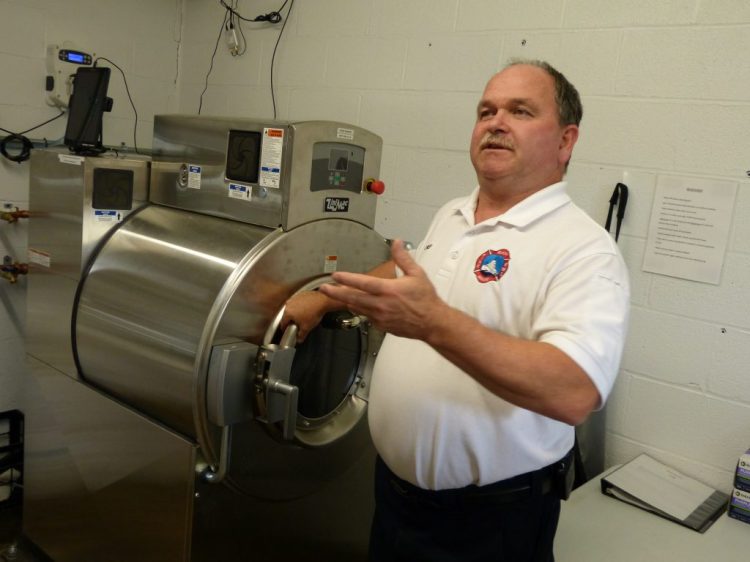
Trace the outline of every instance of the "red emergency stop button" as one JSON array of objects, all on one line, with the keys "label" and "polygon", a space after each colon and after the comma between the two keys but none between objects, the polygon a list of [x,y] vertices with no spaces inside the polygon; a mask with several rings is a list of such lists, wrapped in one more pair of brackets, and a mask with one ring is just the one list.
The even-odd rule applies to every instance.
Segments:
[{"label": "red emergency stop button", "polygon": [[368,179],[365,184],[365,188],[366,190],[375,194],[380,195],[385,192],[385,185],[383,181],[374,179]]}]

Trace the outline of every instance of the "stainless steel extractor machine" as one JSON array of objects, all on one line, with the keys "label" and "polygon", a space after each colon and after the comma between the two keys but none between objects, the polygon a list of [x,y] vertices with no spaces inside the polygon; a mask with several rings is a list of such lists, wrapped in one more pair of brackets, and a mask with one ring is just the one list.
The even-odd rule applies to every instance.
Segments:
[{"label": "stainless steel extractor machine", "polygon": [[284,303],[295,292],[318,288],[336,270],[365,272],[388,258],[388,243],[373,230],[382,144],[380,137],[359,127],[333,122],[287,122],[171,115],[155,117],[152,159],[114,156],[80,157],[51,149],[35,152],[32,158],[29,237],[28,344],[29,375],[24,389],[27,430],[23,526],[25,535],[55,561],[209,562],[319,560],[364,561],[372,507],[371,488],[373,452],[366,423],[368,382],[382,336],[365,319],[346,313],[331,314],[298,346],[294,327],[279,329]]}]

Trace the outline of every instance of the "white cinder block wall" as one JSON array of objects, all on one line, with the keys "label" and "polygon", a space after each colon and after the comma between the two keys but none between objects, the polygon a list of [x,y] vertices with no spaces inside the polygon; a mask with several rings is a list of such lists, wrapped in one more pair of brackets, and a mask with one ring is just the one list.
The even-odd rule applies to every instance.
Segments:
[{"label": "white cinder block wall", "polygon": [[[383,235],[419,241],[435,209],[446,200],[467,193],[476,183],[467,152],[475,105],[487,78],[511,56],[549,59],[579,87],[585,106],[582,135],[569,172],[570,190],[576,202],[603,223],[612,189],[619,180],[629,185],[631,196],[620,244],[631,271],[633,294],[632,325],[621,372],[607,412],[607,464],[622,463],[643,450],[719,488],[728,489],[736,457],[750,445],[750,220],[750,152],[747,137],[750,126],[750,67],[744,61],[750,53],[750,3],[739,0],[684,0],[609,2],[597,0],[297,0],[276,54],[275,90],[280,119],[336,119],[358,124],[381,134],[385,144],[382,174],[388,188],[378,207],[377,227]],[[719,287],[641,272],[641,266],[656,181],[663,174],[735,181],[739,187],[729,246]],[[265,117],[272,113],[269,64],[279,29],[247,24],[248,53],[232,58],[220,42],[202,113]],[[186,0],[180,110],[195,113],[223,14],[216,2]],[[281,5],[277,0],[240,1],[242,15],[253,16]]]},{"label": "white cinder block wall", "polygon": [[[721,489],[728,489],[736,456],[750,445],[750,231],[750,157],[745,136],[750,127],[750,68],[744,61],[750,51],[750,4],[742,0],[681,0],[612,2],[577,0],[296,0],[277,52],[274,80],[277,114],[280,119],[334,119],[358,124],[381,134],[385,143],[381,175],[388,186],[378,208],[377,229],[385,236],[419,241],[435,209],[448,199],[467,193],[476,183],[467,152],[475,105],[487,78],[511,56],[546,58],[577,84],[586,107],[581,136],[569,173],[571,195],[597,220],[603,222],[613,184],[623,180],[632,192],[620,244],[631,271],[633,294],[632,326],[618,382],[607,410],[607,464],[624,462],[643,450]],[[171,111],[196,113],[224,12],[216,0],[38,0],[0,0],[0,127],[21,130],[54,115],[40,93],[45,43],[71,38],[124,66],[139,112],[139,145],[148,146],[152,114]],[[641,266],[655,186],[660,174],[735,181],[740,185],[720,285],[708,285],[641,272]],[[202,105],[202,114],[268,117],[274,112],[270,92],[270,65],[280,26],[245,24],[248,52],[231,58],[221,38]],[[0,410],[13,400],[1,377],[21,341],[7,306],[21,315],[15,295],[19,288],[0,283],[3,295],[0,323]],[[104,120],[106,143],[132,142],[132,118],[118,73],[113,71],[111,92],[116,110]],[[1,162],[0,173],[2,200],[24,204],[27,200],[27,166]],[[0,225],[0,241],[5,253],[21,256],[26,252],[23,225]],[[239,0],[239,11],[248,18],[280,7],[282,0]],[[36,133],[49,138],[61,137],[65,126],[57,122]]]}]

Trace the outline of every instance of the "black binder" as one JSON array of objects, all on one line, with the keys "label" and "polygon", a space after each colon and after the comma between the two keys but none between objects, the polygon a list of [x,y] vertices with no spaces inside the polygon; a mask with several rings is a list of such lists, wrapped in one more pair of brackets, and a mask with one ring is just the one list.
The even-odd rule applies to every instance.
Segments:
[{"label": "black binder", "polygon": [[[701,533],[706,531],[726,509],[730,495],[709,487],[643,454],[601,478],[601,489],[602,493],[650,512]],[[691,512],[685,512],[682,506],[694,506]]]}]

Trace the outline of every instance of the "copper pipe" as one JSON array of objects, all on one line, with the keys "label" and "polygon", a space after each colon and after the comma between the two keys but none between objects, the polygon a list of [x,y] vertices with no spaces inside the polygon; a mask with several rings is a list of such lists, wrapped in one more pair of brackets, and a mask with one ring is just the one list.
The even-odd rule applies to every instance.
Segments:
[{"label": "copper pipe", "polygon": [[28,264],[15,262],[17,263],[4,263],[0,269],[0,277],[4,278],[12,284],[17,282],[20,275],[24,275],[28,273]]},{"label": "copper pipe", "polygon": [[0,213],[0,219],[5,220],[10,223],[17,222],[21,218],[29,218],[29,210],[20,210],[17,206],[14,211],[5,211]]}]

